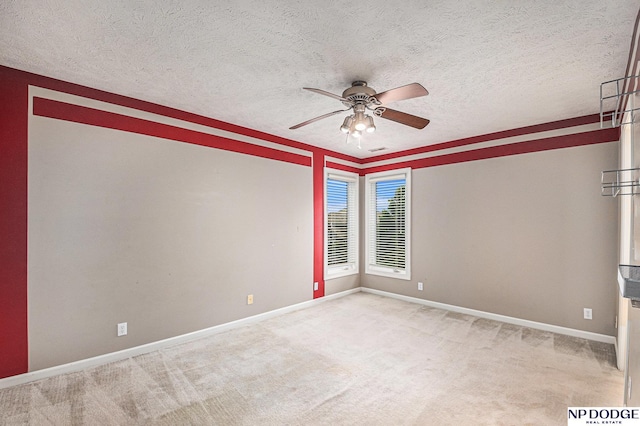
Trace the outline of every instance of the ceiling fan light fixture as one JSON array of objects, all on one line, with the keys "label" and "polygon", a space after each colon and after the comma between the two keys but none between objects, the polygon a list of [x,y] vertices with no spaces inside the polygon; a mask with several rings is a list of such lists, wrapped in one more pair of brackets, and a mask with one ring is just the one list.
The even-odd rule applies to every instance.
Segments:
[{"label": "ceiling fan light fixture", "polygon": [[359,138],[362,136],[362,132],[359,130],[354,130],[350,133],[352,137]]},{"label": "ceiling fan light fixture", "polygon": [[366,118],[366,130],[368,133],[372,133],[375,132],[376,128],[375,123],[374,125],[373,117],[369,115],[367,115]]},{"label": "ceiling fan light fixture", "polygon": [[364,113],[360,112],[356,112],[355,115],[355,126],[354,126],[356,130],[361,131],[365,130],[367,127],[367,121],[364,115]]},{"label": "ceiling fan light fixture", "polygon": [[353,115],[351,115],[346,117],[341,127],[340,128],[341,131],[346,134],[349,133],[350,130],[353,122]]}]

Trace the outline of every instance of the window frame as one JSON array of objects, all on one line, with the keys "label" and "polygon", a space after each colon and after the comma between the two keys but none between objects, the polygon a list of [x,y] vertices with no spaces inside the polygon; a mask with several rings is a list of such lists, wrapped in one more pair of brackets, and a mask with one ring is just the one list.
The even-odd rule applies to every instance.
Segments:
[{"label": "window frame", "polygon": [[[346,276],[355,275],[360,274],[359,256],[360,258],[360,246],[359,221],[360,211],[359,188],[359,175],[355,173],[325,167],[324,172],[324,219],[323,223],[324,233],[324,279],[328,280]],[[345,182],[347,183],[347,191],[353,191],[353,206],[355,212],[347,217],[348,223],[348,243],[353,244],[353,253],[354,259],[338,265],[329,265],[328,248],[329,250],[328,227],[329,214],[328,207],[328,196],[327,185],[329,179]],[[350,195],[347,192],[347,201]]]},{"label": "window frame", "polygon": [[[411,280],[411,168],[404,168],[369,174],[365,175],[365,260],[365,273],[367,274],[388,277],[405,280]],[[398,179],[405,179],[405,268],[402,270],[386,266],[377,265],[372,259],[375,257],[375,251],[372,240],[376,234],[376,204],[375,191],[374,184],[383,181],[397,180]]]}]

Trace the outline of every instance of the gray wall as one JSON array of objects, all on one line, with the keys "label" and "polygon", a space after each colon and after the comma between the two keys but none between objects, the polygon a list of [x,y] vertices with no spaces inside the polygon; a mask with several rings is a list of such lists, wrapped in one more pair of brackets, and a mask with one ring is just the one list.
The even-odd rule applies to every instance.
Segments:
[{"label": "gray wall", "polygon": [[[29,131],[29,189],[28,242],[29,342],[30,370],[45,368],[183,334],[312,299],[313,274],[312,169],[308,167],[123,132],[31,116]],[[116,338],[116,323],[128,322],[129,334]],[[254,294],[254,305],[246,305],[247,294]]]},{"label": "gray wall", "polygon": [[[28,238],[29,344],[30,370],[45,368],[187,333],[312,299],[313,272],[313,193],[312,168],[162,139],[31,116],[29,127],[29,193]],[[406,281],[361,274],[326,281],[326,295],[362,286],[535,321],[612,335],[615,311],[616,221],[616,203],[599,195],[599,170],[616,168],[617,146],[611,143],[413,170],[412,281]],[[116,338],[116,323],[128,322],[129,335]],[[593,321],[582,320],[582,307],[593,308]],[[254,305],[246,305],[246,295],[254,294]],[[425,281],[425,291],[418,292],[416,282]]]},{"label": "gray wall", "polygon": [[[600,171],[617,168],[618,148],[615,142],[413,170],[412,178],[412,280],[405,281],[362,274],[362,286],[508,316],[613,336],[616,309],[617,223],[617,203],[610,198],[600,196]],[[583,320],[583,307],[593,308],[593,320]],[[424,291],[417,291],[417,281],[425,282]]]},{"label": "gray wall", "polygon": [[329,295],[334,294],[356,288],[360,287],[360,275],[356,274],[338,278],[331,279],[325,281],[325,295]]}]

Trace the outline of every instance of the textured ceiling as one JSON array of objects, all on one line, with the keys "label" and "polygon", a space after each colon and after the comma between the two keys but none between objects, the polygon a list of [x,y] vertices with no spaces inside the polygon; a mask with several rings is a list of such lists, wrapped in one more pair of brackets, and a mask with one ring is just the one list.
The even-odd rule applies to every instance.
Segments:
[{"label": "textured ceiling", "polygon": [[[385,153],[508,129],[599,112],[599,83],[624,76],[638,4],[638,0],[546,0],[534,1],[481,0],[405,1],[371,0],[367,2],[324,1],[320,2],[261,0],[209,1],[51,0],[1,0],[0,5],[0,64],[177,108],[359,157],[373,156],[368,149],[386,147]],[[343,107],[339,101],[300,89],[310,86],[338,94],[359,78],[379,92],[417,81],[430,91],[430,96],[393,103],[389,107],[431,119],[431,124],[421,131],[377,118],[378,132],[364,136],[361,150],[354,144],[347,144],[338,129],[346,112],[293,131],[289,126]]]}]

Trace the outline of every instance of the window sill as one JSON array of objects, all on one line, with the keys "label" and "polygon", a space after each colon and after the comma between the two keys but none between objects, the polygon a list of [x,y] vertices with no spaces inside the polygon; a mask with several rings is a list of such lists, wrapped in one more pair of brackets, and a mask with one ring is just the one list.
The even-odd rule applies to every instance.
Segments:
[{"label": "window sill", "polygon": [[329,271],[325,271],[324,277],[324,281],[353,275],[359,275],[359,269],[357,268],[347,266],[341,267],[333,268]]}]

